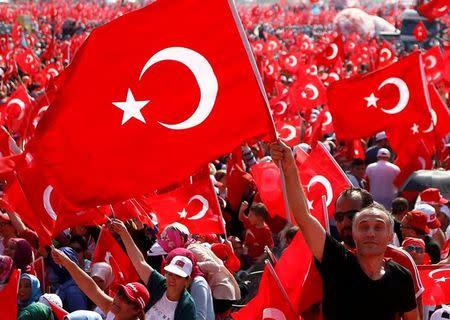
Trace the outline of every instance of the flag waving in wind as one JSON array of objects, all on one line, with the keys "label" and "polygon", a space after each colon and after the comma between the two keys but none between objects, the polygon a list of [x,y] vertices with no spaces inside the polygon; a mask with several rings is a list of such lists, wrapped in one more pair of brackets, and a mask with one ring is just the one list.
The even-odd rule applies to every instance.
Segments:
[{"label": "flag waving in wind", "polygon": [[[120,201],[170,185],[188,176],[209,161],[231,150],[250,138],[268,135],[275,140],[275,132],[262,84],[259,80],[249,47],[231,0],[159,0],[143,8],[124,15],[94,30],[80,48],[67,70],[64,82],[36,130],[36,159],[46,167],[48,177],[69,201],[83,207]],[[229,122],[225,136],[218,127]]]}]

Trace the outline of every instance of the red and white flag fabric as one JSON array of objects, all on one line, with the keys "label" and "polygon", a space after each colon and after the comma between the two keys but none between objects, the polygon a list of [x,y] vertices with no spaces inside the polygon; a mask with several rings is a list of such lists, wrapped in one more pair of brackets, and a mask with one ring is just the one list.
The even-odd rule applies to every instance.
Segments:
[{"label": "red and white flag fabric", "polygon": [[445,15],[446,13],[450,11],[450,1],[448,0],[431,0],[418,6],[417,10],[421,15],[425,17],[429,20],[431,21]]},{"label": "red and white flag fabric", "polygon": [[305,193],[311,213],[325,226],[323,212],[323,208],[321,204],[323,195],[325,195],[328,215],[331,217],[335,210],[335,202],[339,194],[345,189],[352,185],[345,174],[327,150],[323,144],[319,143],[312,151],[307,159],[298,168]]},{"label": "red and white flag fabric", "polygon": [[[36,130],[36,157],[44,166],[50,180],[67,199],[76,205],[86,207],[117,202],[168,186],[188,176],[211,160],[231,150],[250,138],[268,135],[275,141],[275,132],[262,85],[258,79],[249,47],[232,1],[184,0],[163,0],[154,2],[139,10],[130,12],[94,30],[80,48],[66,71],[65,81]],[[230,123],[226,136],[217,128],[224,123]]]},{"label": "red and white flag fabric", "polygon": [[[442,98],[434,85],[431,84],[427,87],[429,88],[430,98],[432,110],[431,114],[432,116],[432,124],[434,125],[434,129],[438,137],[445,137],[450,131],[450,111],[448,107]],[[430,126],[425,131],[429,130],[431,123]]]},{"label": "red and white flag fabric", "polygon": [[428,127],[431,119],[428,102],[428,90],[425,83],[425,77],[419,51],[414,53],[387,67],[368,74],[336,82],[331,85],[328,91],[328,106],[333,116],[333,123],[337,138],[343,140],[350,140],[373,135],[377,132],[403,125],[405,123],[411,123],[411,130],[422,130]]},{"label": "red and white flag fabric", "polygon": [[144,200],[146,204],[158,218],[158,225],[161,231],[167,225],[174,222],[178,222],[183,224],[194,234],[214,233],[221,234],[225,232],[223,221],[216,194],[208,175],[202,179],[197,179],[190,183],[184,184],[172,191],[162,194],[149,196]]},{"label": "red and white flag fabric", "polygon": [[250,303],[238,312],[232,314],[232,318],[235,320],[259,319],[288,320],[298,320],[300,319],[287,296],[285,291],[276,272],[268,261],[266,264],[258,290],[258,296],[261,296],[261,304]]},{"label": "red and white flag fabric", "polygon": [[227,173],[226,177],[227,181],[227,199],[232,210],[238,210],[244,197],[248,192],[250,188],[254,183],[252,176],[248,173],[243,170],[243,164],[241,147],[237,147],[233,152],[227,163]]},{"label": "red and white flag fabric", "polygon": [[30,110],[33,102],[33,99],[28,95],[26,87],[22,85],[17,88],[9,98],[2,108],[2,123],[8,128],[10,132],[23,138],[25,134],[25,131],[28,125],[29,119]]},{"label": "red and white flag fabric", "polygon": [[292,147],[300,143],[301,127],[302,118],[297,117],[292,119],[287,119],[283,121],[278,121],[275,123],[277,131],[281,140],[289,146]]},{"label": "red and white flag fabric", "polygon": [[434,46],[422,54],[422,57],[424,65],[425,72],[428,82],[436,83],[443,79],[444,73],[444,65],[443,56],[439,46]]},{"label": "red and white flag fabric", "polygon": [[334,66],[339,60],[344,61],[345,59],[344,47],[343,43],[342,38],[339,34],[325,49],[317,59],[318,61],[318,65],[321,65],[325,66],[330,67]]},{"label": "red and white flag fabric", "polygon": [[11,275],[7,284],[4,288],[0,290],[0,318],[4,320],[17,320],[17,309],[18,289],[19,285],[20,271],[16,269],[14,269],[11,274]]},{"label": "red and white flag fabric", "polygon": [[413,30],[413,34],[417,41],[421,42],[425,40],[428,36],[428,32],[426,27],[424,23],[421,21],[419,21],[416,25]]},{"label": "red and white flag fabric", "polygon": [[418,266],[419,273],[425,290],[422,295],[423,304],[431,306],[435,305],[448,304],[450,303],[450,265],[427,265],[425,266]]},{"label": "red and white flag fabric", "polygon": [[388,41],[384,40],[378,50],[378,57],[376,65],[377,65],[377,69],[382,68],[389,65],[395,61],[396,57],[396,53],[394,49],[390,43]]},{"label": "red and white flag fabric", "polygon": [[114,275],[113,288],[115,284],[124,284],[135,281],[139,281],[139,277],[130,259],[126,253],[121,247],[107,227],[103,227],[100,234],[94,254],[92,259],[92,263],[101,262],[105,262],[111,265]]}]

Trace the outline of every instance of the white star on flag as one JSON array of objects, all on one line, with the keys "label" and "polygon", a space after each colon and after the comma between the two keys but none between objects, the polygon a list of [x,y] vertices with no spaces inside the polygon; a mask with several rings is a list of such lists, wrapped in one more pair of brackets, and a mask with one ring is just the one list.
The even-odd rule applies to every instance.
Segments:
[{"label": "white star on flag", "polygon": [[418,125],[415,123],[414,122],[411,128],[412,133],[414,134],[418,134],[419,132],[419,125]]},{"label": "white star on flag", "polygon": [[122,121],[122,125],[132,118],[134,118],[146,124],[146,122],[140,110],[151,100],[140,101],[136,101],[130,89],[128,89],[126,101],[124,102],[113,102],[113,105],[120,109],[124,111]]},{"label": "white star on flag", "polygon": [[441,282],[446,282],[446,280],[450,278],[447,277],[443,277],[435,279],[435,281],[436,283]]},{"label": "white star on flag", "polygon": [[369,107],[373,106],[373,107],[377,108],[377,101],[380,99],[378,98],[373,94],[375,93],[371,93],[370,96],[366,97],[363,98],[367,101],[367,107]]},{"label": "white star on flag", "polygon": [[186,218],[186,217],[188,213],[184,207],[182,210],[183,211],[178,212],[178,213],[181,219],[182,218]]}]

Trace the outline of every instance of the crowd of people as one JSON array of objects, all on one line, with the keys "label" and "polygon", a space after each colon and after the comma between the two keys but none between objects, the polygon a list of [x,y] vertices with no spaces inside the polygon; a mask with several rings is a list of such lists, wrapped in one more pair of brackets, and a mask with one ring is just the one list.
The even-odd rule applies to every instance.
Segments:
[{"label": "crowd of people", "polygon": [[[329,114],[323,93],[306,90],[317,79],[316,89],[323,90],[334,81],[374,71],[381,65],[379,50],[385,44],[377,35],[361,32],[363,21],[343,37],[344,59],[325,65],[320,59],[337,35],[335,17],[340,9],[311,1],[307,3],[242,6],[238,8],[265,87],[276,126],[291,122],[302,123],[294,139],[283,137],[270,145],[261,141],[245,144],[233,152],[232,160],[226,155],[209,163],[209,176],[218,200],[225,233],[192,233],[186,225],[175,221],[161,227],[155,214],[145,208],[133,218],[122,219],[114,212],[100,222],[84,220],[79,224],[75,213],[70,228],[53,233],[51,243],[45,243],[40,231],[27,224],[20,211],[12,209],[8,196],[2,199],[0,207],[0,315],[6,320],[12,314],[20,320],[35,319],[131,319],[237,319],[239,312],[257,293],[258,281],[267,259],[275,263],[300,235],[305,239],[323,283],[323,296],[302,310],[294,305],[294,309],[302,319],[445,319],[446,305],[439,303],[430,306],[422,300],[424,288],[417,266],[450,264],[450,203],[438,188],[426,188],[414,194],[400,195],[398,187],[403,167],[394,163],[399,150],[393,150],[385,132],[354,141],[340,141],[324,118]],[[1,157],[6,158],[5,150],[23,150],[59,85],[58,79],[92,29],[145,4],[111,4],[96,2],[47,1],[42,3],[28,2],[0,5],[0,111],[7,147],[0,145]],[[307,157],[319,142],[323,145],[344,171],[350,185],[334,199],[329,230],[310,214],[311,207],[298,173],[299,156]],[[272,212],[262,198],[251,174],[253,165],[267,162],[281,165],[287,204],[292,212],[293,221]],[[447,136],[436,140],[429,161],[436,170],[448,170],[450,165],[450,124],[447,124]],[[404,7],[382,5],[364,9],[393,23]],[[0,172],[5,196],[13,187],[3,161]],[[449,78],[440,77],[436,83],[444,101],[448,101]],[[232,176],[231,167],[241,169],[238,181]],[[407,55],[403,48],[396,48],[398,56]],[[300,287],[305,279],[297,279]]]}]

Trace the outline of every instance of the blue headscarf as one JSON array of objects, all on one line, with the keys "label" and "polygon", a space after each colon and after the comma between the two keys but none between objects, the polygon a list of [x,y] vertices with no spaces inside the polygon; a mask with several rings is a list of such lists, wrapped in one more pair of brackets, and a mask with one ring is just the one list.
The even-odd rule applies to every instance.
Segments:
[{"label": "blue headscarf", "polygon": [[[55,264],[54,265],[53,269],[58,278],[60,284],[62,284],[71,279],[73,279],[72,278],[69,272],[63,267],[59,265]],[[78,264],[78,262],[77,253],[72,248],[68,247],[62,247],[60,250],[72,261]]]},{"label": "blue headscarf", "polygon": [[64,319],[71,320],[102,320],[102,318],[98,313],[91,311],[79,310],[66,315]]},{"label": "blue headscarf", "polygon": [[34,302],[37,302],[42,294],[40,288],[40,282],[38,278],[33,275],[25,273],[22,273],[20,279],[27,279],[30,281],[31,285],[31,292],[29,300],[25,301],[22,301],[18,300],[18,303],[21,308],[23,308]]}]

